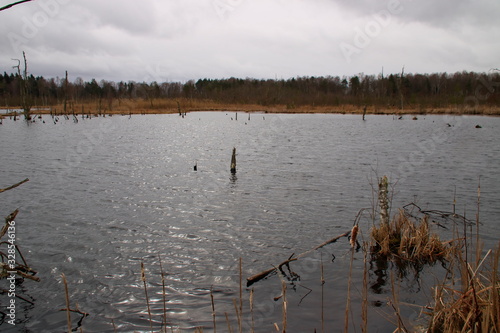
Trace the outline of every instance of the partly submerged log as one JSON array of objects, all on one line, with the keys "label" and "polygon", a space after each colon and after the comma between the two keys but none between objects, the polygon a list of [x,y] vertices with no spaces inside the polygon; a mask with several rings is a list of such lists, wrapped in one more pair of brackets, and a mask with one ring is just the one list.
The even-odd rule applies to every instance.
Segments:
[{"label": "partly submerged log", "polygon": [[25,183],[26,182],[27,182],[30,180],[27,178],[18,183],[3,189],[0,189],[0,193],[4,192],[8,190],[10,190],[19,186]]},{"label": "partly submerged log", "polygon": [[298,259],[297,257],[293,258],[290,258],[284,261],[277,266],[261,272],[252,276],[248,278],[247,279],[247,287],[253,284],[254,283],[259,281],[263,279],[278,269],[281,269],[281,267],[289,263]]},{"label": "partly submerged log", "polygon": [[302,257],[306,256],[306,255],[327,245],[335,242],[339,239],[343,237],[347,237],[352,231],[348,231],[344,233],[328,240],[313,248],[312,249],[298,255],[298,256],[294,257],[294,254],[284,261],[278,265],[263,271],[259,273],[247,278],[247,287],[265,278],[270,274],[274,272],[278,269],[281,269],[281,267],[289,264],[290,262],[295,261]]}]

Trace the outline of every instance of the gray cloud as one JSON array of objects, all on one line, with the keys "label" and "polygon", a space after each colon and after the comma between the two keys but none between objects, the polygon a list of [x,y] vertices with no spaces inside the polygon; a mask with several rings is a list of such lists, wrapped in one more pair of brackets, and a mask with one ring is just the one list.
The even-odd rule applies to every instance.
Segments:
[{"label": "gray cloud", "polygon": [[[500,2],[491,0],[451,0],[433,1],[389,0],[385,1],[303,0],[181,0],[111,1],[83,0],[37,0],[0,13],[0,71],[11,72],[12,58],[20,58],[22,50],[27,52],[31,71],[37,75],[62,76],[67,69],[72,77],[81,76],[85,79],[130,80],[143,81],[184,80],[208,77],[247,77],[266,78],[317,75],[351,75],[361,72],[375,75],[383,67],[388,71],[398,72],[404,64],[409,72],[459,71],[463,70],[486,71],[499,65],[495,55],[500,54],[497,41],[500,33],[497,15],[500,11]],[[0,5],[5,4],[8,0],[0,0]]]}]

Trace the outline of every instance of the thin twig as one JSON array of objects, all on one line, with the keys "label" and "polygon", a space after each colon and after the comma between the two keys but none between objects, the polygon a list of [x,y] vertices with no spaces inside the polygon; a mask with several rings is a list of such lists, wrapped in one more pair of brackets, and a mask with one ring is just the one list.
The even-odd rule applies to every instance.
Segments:
[{"label": "thin twig", "polygon": [[347,291],[347,298],[345,311],[344,322],[344,333],[348,333],[349,319],[350,303],[351,301],[350,294],[352,278],[352,272],[354,256],[354,248],[349,249],[351,250],[351,256],[349,268],[348,284]]},{"label": "thin twig", "polygon": [[254,314],[253,310],[254,304],[254,288],[252,288],[250,292],[250,298],[249,300],[250,304],[251,322],[251,333],[254,333]]},{"label": "thin twig", "polygon": [[214,333],[216,333],[217,329],[216,328],[216,316],[215,305],[213,293],[213,285],[210,290],[210,294],[211,300],[212,311],[213,323]]},{"label": "thin twig", "polygon": [[150,324],[151,332],[153,333],[152,318],[151,314],[150,305],[147,288],[146,282],[146,278],[145,273],[144,263],[141,261],[141,279],[143,282],[144,286],[148,312]]},{"label": "thin twig", "polygon": [[229,317],[227,312],[225,312],[225,316],[228,327],[228,332],[231,333],[232,333],[231,325],[230,324]]},{"label": "thin twig", "polygon": [[162,285],[162,289],[163,309],[163,321],[165,329],[166,332],[167,324],[167,318],[166,303],[166,299],[165,280],[165,276],[162,265],[162,261],[159,253],[158,255],[160,267],[161,277]]},{"label": "thin twig", "polygon": [[[29,300],[28,299],[16,294],[15,297],[20,299],[26,302],[31,304],[32,305],[36,304],[35,303]],[[9,290],[4,289],[0,289],[0,294],[8,294],[9,292]]]},{"label": "thin twig", "polygon": [[17,209],[14,211],[5,218],[5,224],[2,228],[0,232],[0,238],[2,238],[7,232],[12,223],[15,219],[19,211],[19,209]]},{"label": "thin twig", "polygon": [[239,261],[239,332],[242,333],[242,321],[241,319],[243,315],[242,311],[243,309],[243,304],[242,289],[243,291],[242,284],[242,259],[240,256]]},{"label": "thin twig", "polygon": [[324,275],[324,270],[322,256],[322,252],[320,257],[321,261],[320,260],[321,276],[321,332],[324,333],[324,286],[325,282]]},{"label": "thin twig", "polygon": [[71,319],[70,308],[69,294],[67,281],[64,273],[61,274],[65,290],[65,294],[66,308],[67,317],[68,333],[71,333],[72,331]]}]

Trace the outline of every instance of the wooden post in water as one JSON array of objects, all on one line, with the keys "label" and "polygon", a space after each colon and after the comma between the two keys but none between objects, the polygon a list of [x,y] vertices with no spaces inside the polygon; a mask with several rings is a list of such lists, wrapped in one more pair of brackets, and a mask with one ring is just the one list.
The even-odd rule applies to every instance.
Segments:
[{"label": "wooden post in water", "polygon": [[232,154],[230,170],[232,174],[235,174],[236,172],[236,148],[233,148],[233,150]]}]

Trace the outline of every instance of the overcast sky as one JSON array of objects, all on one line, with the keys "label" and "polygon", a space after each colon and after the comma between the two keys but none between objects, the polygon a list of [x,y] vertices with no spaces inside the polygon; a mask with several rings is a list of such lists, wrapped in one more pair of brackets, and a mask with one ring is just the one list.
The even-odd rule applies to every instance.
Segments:
[{"label": "overcast sky", "polygon": [[[500,67],[500,0],[494,0],[212,0],[35,0],[0,12],[0,72],[13,72],[12,66],[17,64],[12,58],[22,58],[22,51],[26,52],[30,73],[47,77],[63,77],[67,69],[71,82],[76,78],[119,81],[183,81],[202,78],[288,78],[300,76],[351,76],[362,72],[368,74],[397,73],[404,66],[407,73],[423,73],[467,71],[485,72]],[[0,0],[1,7],[15,0]]]}]

